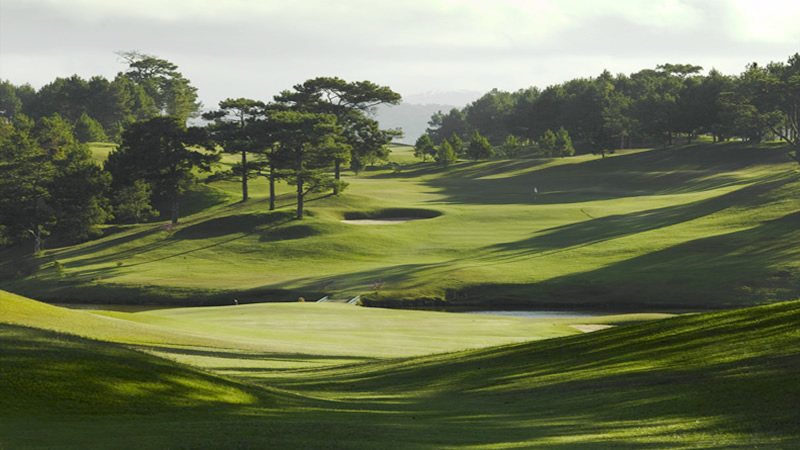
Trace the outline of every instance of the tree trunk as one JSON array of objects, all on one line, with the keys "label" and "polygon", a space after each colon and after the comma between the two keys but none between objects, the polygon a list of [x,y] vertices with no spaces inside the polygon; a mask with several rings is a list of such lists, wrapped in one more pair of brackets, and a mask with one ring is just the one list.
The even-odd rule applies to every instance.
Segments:
[{"label": "tree trunk", "polygon": [[171,212],[171,223],[174,225],[178,224],[179,214],[179,208],[178,193],[173,193],[172,199]]},{"label": "tree trunk", "polygon": [[304,203],[303,205],[304,197],[303,189],[304,187],[304,183],[302,171],[302,162],[298,163],[297,186],[297,213],[296,217],[298,220],[302,220],[304,211]]},{"label": "tree trunk", "polygon": [[242,202],[248,201],[248,178],[247,161],[246,152],[242,150],[242,164],[241,162],[242,168]]},{"label": "tree trunk", "polygon": [[338,159],[335,162],[335,177],[336,183],[334,184],[333,193],[335,195],[339,195],[339,185],[340,175],[341,163]]},{"label": "tree trunk", "polygon": [[269,194],[270,198],[269,203],[270,203],[269,210],[271,211],[275,210],[275,182],[274,165],[270,164],[269,183]]},{"label": "tree trunk", "polygon": [[34,249],[33,247],[34,254],[38,254],[42,250],[43,244],[42,234],[41,230],[41,226],[37,226],[35,229],[29,230],[34,239]]}]

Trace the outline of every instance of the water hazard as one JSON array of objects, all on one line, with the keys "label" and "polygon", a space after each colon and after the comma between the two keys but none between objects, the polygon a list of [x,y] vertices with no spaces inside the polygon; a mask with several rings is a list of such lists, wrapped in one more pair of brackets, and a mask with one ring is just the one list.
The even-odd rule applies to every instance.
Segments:
[{"label": "water hazard", "polygon": [[536,319],[559,318],[569,319],[588,318],[612,314],[610,313],[600,313],[573,311],[548,311],[534,310],[530,311],[524,310],[488,310],[486,311],[462,311],[463,313],[474,314],[479,314],[505,316]]}]

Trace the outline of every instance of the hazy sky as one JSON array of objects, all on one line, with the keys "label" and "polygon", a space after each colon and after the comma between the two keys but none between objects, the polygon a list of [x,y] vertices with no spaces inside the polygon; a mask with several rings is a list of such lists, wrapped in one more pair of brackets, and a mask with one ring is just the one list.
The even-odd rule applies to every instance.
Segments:
[{"label": "hazy sky", "polygon": [[493,88],[513,90],[531,86],[544,87],[579,77],[597,76],[603,69],[626,74],[667,62],[696,64],[731,74],[741,73],[748,62],[784,61],[800,49],[800,0],[288,0],[0,0],[0,77],[16,84],[29,83],[37,88],[60,76],[80,75],[86,79],[97,74],[111,78],[126,67],[113,52],[123,50],[137,50],[173,61],[199,90],[200,98],[210,108],[226,97],[247,97],[265,100],[295,84],[317,76],[338,76],[350,81],[366,79],[390,87],[413,100],[421,93],[465,90],[485,92]]}]

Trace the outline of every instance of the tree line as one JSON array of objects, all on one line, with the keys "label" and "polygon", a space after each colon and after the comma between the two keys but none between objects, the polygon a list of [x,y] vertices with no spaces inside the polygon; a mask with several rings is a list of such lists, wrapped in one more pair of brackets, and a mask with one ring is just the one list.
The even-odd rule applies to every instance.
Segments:
[{"label": "tree line", "polygon": [[171,115],[185,119],[197,117],[202,106],[197,97],[197,90],[178,70],[176,65],[168,61],[154,56],[133,51],[116,53],[127,63],[127,70],[118,73],[112,81],[98,75],[86,80],[76,75],[66,78],[59,78],[43,86],[37,91],[28,84],[16,86],[7,81],[0,81],[0,115],[12,120],[21,114],[35,121],[57,114],[74,128],[75,137],[81,142],[120,142],[124,130],[132,123],[161,115]]},{"label": "tree line", "polygon": [[[613,75],[607,71],[594,78],[580,78],[540,89],[535,87],[509,92],[494,89],[465,107],[435,114],[429,119],[427,132],[415,145],[419,158],[435,157],[445,142],[452,147],[455,142],[481,136],[507,157],[516,157],[520,143],[537,149],[547,156],[566,156],[572,151],[604,155],[618,149],[673,144],[679,137],[689,142],[699,135],[711,135],[714,142],[737,139],[755,142],[770,139],[779,139],[791,145],[795,159],[800,157],[800,54],[795,54],[785,63],[776,61],[766,65],[750,64],[739,76],[729,76],[712,69],[707,75],[701,75],[702,67],[688,64],[666,64],[627,75]],[[468,158],[482,159],[486,153],[465,153]]]},{"label": "tree line", "polygon": [[[0,99],[0,246],[32,239],[35,251],[41,250],[44,239],[51,234],[65,241],[81,241],[99,234],[99,225],[109,222],[143,222],[167,214],[175,225],[180,218],[180,195],[197,181],[196,172],[210,172],[222,153],[236,154],[241,158],[230,170],[214,173],[209,179],[229,178],[241,180],[242,202],[249,199],[248,181],[261,175],[269,180],[270,192],[269,210],[275,209],[275,182],[282,179],[297,188],[297,219],[303,218],[305,197],[310,193],[330,190],[337,195],[347,184],[341,180],[341,167],[348,166],[357,172],[389,154],[388,145],[400,132],[382,129],[370,115],[371,108],[381,104],[399,104],[401,97],[395,91],[368,81],[350,82],[331,76],[308,80],[276,95],[271,103],[245,98],[221,100],[219,108],[202,114],[207,126],[187,126],[187,119],[201,116],[196,90],[172,62],[136,52],[121,52],[129,67],[111,82],[96,76],[87,82],[76,76],[58,79],[35,92],[29,85],[17,86],[2,81]],[[111,140],[119,144],[101,165],[95,162],[86,142]]]},{"label": "tree line", "polygon": [[[187,127],[187,119],[201,116],[196,90],[172,62],[137,52],[119,52],[129,67],[110,81],[98,76],[86,81],[77,76],[60,78],[36,91],[29,85],[0,84],[0,246],[31,240],[38,251],[49,234],[74,242],[99,234],[99,225],[111,221],[142,222],[162,214],[177,223],[180,216],[180,195],[196,181],[196,172],[210,170],[222,152],[238,155],[239,162],[228,171],[215,173],[211,177],[241,180],[242,202],[249,198],[248,181],[260,176],[269,180],[271,210],[275,208],[275,182],[281,179],[296,187],[297,218],[302,219],[306,195],[327,190],[337,194],[347,186],[340,177],[343,165],[358,171],[389,154],[387,145],[400,132],[381,129],[368,112],[377,105],[400,103],[400,94],[368,81],[349,82],[333,77],[314,78],[278,94],[269,102],[243,98],[222,100],[218,108],[202,115],[210,124],[202,127]],[[464,156],[477,160],[491,158],[498,152],[512,159],[531,146],[547,156],[569,156],[577,151],[603,154],[635,145],[672,144],[678,136],[712,135],[715,141],[739,138],[754,142],[774,137],[790,143],[793,158],[800,162],[800,54],[793,55],[786,63],[750,64],[740,76],[726,76],[713,69],[704,77],[699,66],[667,64],[625,76],[603,72],[599,77],[577,79],[543,89],[531,88],[510,93],[494,89],[466,107],[432,115],[427,133],[418,140],[415,153],[445,166]],[[95,162],[85,142],[111,141],[119,144],[102,165]]]}]

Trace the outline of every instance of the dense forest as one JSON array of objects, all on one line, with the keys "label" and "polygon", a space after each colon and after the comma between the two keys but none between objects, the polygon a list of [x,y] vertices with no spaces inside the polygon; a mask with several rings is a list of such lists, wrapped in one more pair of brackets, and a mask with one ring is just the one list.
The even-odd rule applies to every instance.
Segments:
[{"label": "dense forest", "polygon": [[[774,62],[764,66],[752,63],[738,76],[725,75],[713,69],[703,76],[701,66],[681,64],[666,64],[627,75],[613,75],[607,71],[594,78],[579,78],[542,89],[534,87],[513,92],[492,90],[462,109],[436,113],[430,119],[427,134],[417,144],[419,156],[435,156],[436,149],[426,144],[439,145],[446,140],[455,145],[479,133],[501,152],[513,158],[520,143],[528,143],[550,157],[568,154],[568,142],[564,141],[567,134],[578,153],[604,154],[623,148],[671,145],[679,140],[690,141],[699,135],[710,135],[715,142],[736,139],[754,142],[777,139],[798,145],[798,122],[800,115],[800,54],[794,54],[786,63]],[[553,144],[553,138],[563,140],[562,144]]]},{"label": "dense forest", "polygon": [[[376,105],[399,103],[400,95],[387,88],[367,81],[349,83],[337,78],[315,78],[282,92],[269,103],[248,99],[228,99],[219,103],[219,109],[203,113],[207,126],[187,126],[188,119],[200,117],[202,105],[198,102],[197,91],[172,62],[136,52],[121,52],[129,67],[112,81],[98,76],[87,81],[76,75],[57,79],[36,91],[29,85],[16,86],[3,80],[0,90],[0,246],[31,240],[35,251],[42,249],[44,238],[51,236],[64,243],[85,240],[100,234],[99,226],[110,221],[129,223],[148,221],[163,215],[171,218],[173,224],[179,222],[179,195],[197,181],[197,172],[210,171],[222,152],[240,155],[242,161],[227,172],[215,172],[212,179],[235,178],[242,181],[242,201],[248,200],[248,180],[259,175],[269,178],[271,187],[279,179],[297,186],[297,218],[303,218],[303,198],[310,193],[330,189],[337,194],[346,184],[339,179],[342,164],[357,171],[376,159],[388,156],[387,145],[399,132],[381,129],[368,113]],[[118,144],[101,166],[94,161],[87,142],[112,142]],[[273,191],[269,209],[275,209]]]},{"label": "dense forest", "polygon": [[[387,87],[367,82],[347,82],[338,78],[315,78],[282,92],[269,102],[241,98],[221,101],[218,109],[202,113],[196,90],[170,61],[137,52],[120,52],[128,67],[111,81],[97,75],[87,81],[78,76],[60,78],[38,89],[1,81],[0,92],[0,246],[32,241],[34,251],[40,250],[47,235],[69,243],[97,236],[102,223],[148,221],[162,215],[178,223],[180,194],[195,182],[198,171],[210,171],[222,152],[238,155],[241,161],[229,171],[211,175],[241,180],[243,201],[248,200],[248,180],[258,176],[268,177],[271,186],[280,179],[297,187],[297,219],[303,218],[303,200],[308,193],[329,190],[337,194],[346,186],[340,176],[343,165],[357,171],[389,155],[387,146],[400,132],[382,129],[370,113],[375,106],[398,104],[401,96]],[[427,134],[417,140],[416,155],[446,166],[461,158],[486,159],[498,155],[511,158],[526,154],[556,156],[590,152],[603,155],[624,148],[672,144],[710,134],[715,142],[733,139],[755,141],[779,139],[791,145],[791,158],[800,158],[800,54],[794,54],[786,63],[750,64],[742,74],[730,77],[712,69],[706,76],[698,65],[666,64],[625,76],[605,72],[595,78],[580,78],[542,89],[530,88],[511,93],[493,90],[464,108],[433,114]],[[112,142],[118,145],[101,166],[94,160],[86,142]],[[188,119],[203,117],[208,125],[187,127]],[[269,208],[275,208],[273,191]]]}]

